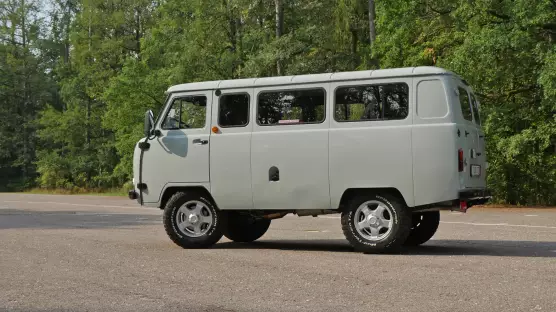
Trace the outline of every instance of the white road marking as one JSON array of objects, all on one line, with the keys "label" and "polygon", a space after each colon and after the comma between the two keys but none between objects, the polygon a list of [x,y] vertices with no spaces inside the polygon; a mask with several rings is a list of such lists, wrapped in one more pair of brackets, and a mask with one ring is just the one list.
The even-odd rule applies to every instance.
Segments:
[{"label": "white road marking", "polygon": [[138,208],[140,207],[126,206],[106,205],[102,205],[82,204],[71,203],[57,202],[38,202],[18,201],[4,201],[4,203],[16,203],[37,204],[46,204],[67,205],[74,206],[93,207],[114,208]]},{"label": "white road marking", "polygon": [[539,215],[524,215],[527,217],[536,217]]},{"label": "white road marking", "polygon": [[440,223],[453,224],[463,224],[467,225],[484,226],[496,226],[517,227],[524,227],[537,228],[541,228],[556,229],[556,226],[551,226],[531,225],[521,225],[502,223],[495,224],[481,223],[461,222],[441,221],[440,222]]},{"label": "white road marking", "polygon": [[[453,224],[461,224],[479,226],[495,226],[516,227],[522,227],[539,228],[556,229],[556,226],[552,226],[530,225],[520,225],[504,223],[478,223],[466,222],[444,221],[440,221],[440,223]],[[321,215],[323,216],[318,216],[319,218],[334,219],[338,219],[341,217],[337,215]],[[298,217],[294,215],[289,215],[287,216],[294,217]]]},{"label": "white road marking", "polygon": [[93,216],[104,217],[112,217],[112,215],[110,214],[97,213],[83,212],[75,212],[75,215]]},{"label": "white road marking", "polygon": [[461,222],[442,221],[440,221],[440,223],[457,224],[477,225],[484,226],[507,226],[511,224],[505,223],[479,223]]},{"label": "white road marking", "polygon": [[[477,223],[467,222],[445,221],[440,221],[440,223],[453,224],[461,224],[479,226],[495,226],[516,227],[522,227],[539,228],[556,229],[556,226],[552,226],[530,225],[520,225],[504,223]],[[339,216],[329,216],[325,215],[323,216],[319,216],[319,218],[338,219],[341,217]]]},{"label": "white road marking", "polygon": [[[556,226],[527,225],[520,225],[504,223],[478,223],[466,222],[444,221],[440,221],[440,223],[451,224],[461,224],[479,226],[495,226],[518,227],[543,228],[552,229],[556,229]],[[16,203],[39,204],[51,204],[64,205],[77,206],[92,207],[115,208],[137,208],[139,207],[128,206],[106,205],[79,204],[74,203],[54,202],[40,202],[18,201],[2,201],[5,203]],[[337,215],[323,215],[318,218],[338,219],[341,217]],[[539,216],[537,215],[525,215],[528,216]],[[293,215],[287,215],[293,217],[298,217]]]}]

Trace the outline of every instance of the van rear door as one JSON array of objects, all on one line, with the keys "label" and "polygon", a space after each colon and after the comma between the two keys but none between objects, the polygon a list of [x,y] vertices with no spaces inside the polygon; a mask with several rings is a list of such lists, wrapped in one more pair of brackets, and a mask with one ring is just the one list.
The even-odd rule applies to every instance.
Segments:
[{"label": "van rear door", "polygon": [[486,188],[486,171],[488,164],[487,160],[485,138],[485,134],[483,130],[479,110],[480,104],[477,99],[475,95],[471,91],[470,98],[472,106],[474,122],[477,135],[477,143],[478,149],[475,156],[476,156],[477,161],[481,166],[481,173],[480,177],[477,182],[480,188]]},{"label": "van rear door", "polygon": [[458,82],[457,88],[459,99],[459,105],[461,109],[461,114],[457,124],[458,128],[457,132],[458,164],[458,169],[460,177],[460,189],[482,189],[486,187],[485,167],[486,161],[484,138],[484,134],[481,128],[478,110],[478,102],[469,87],[465,86],[462,82]]}]

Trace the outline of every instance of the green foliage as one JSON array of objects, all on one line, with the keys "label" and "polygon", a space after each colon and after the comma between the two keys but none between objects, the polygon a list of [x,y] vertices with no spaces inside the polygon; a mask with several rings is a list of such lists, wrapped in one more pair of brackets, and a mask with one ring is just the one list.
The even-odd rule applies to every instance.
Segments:
[{"label": "green foliage", "polygon": [[[159,113],[165,99],[164,92],[170,85],[197,81],[277,75],[278,66],[285,75],[424,65],[440,66],[458,73],[472,85],[479,97],[484,128],[487,134],[488,182],[498,201],[523,204],[556,204],[556,3],[551,0],[386,0],[376,1],[376,40],[370,46],[368,0],[283,0],[284,23],[281,37],[276,36],[276,2],[271,0],[168,0],[160,1],[50,0],[48,25],[38,17],[39,5],[32,1],[7,1],[0,6],[0,135],[0,189],[14,189],[36,185],[43,188],[84,189],[117,188],[130,180],[133,148],[142,135],[142,119],[147,108]],[[353,106],[350,119],[362,115],[362,108]]]},{"label": "green foliage", "polygon": [[47,80],[44,65],[47,56],[36,53],[41,46],[39,38],[39,31],[42,25],[42,20],[38,17],[39,5],[36,1],[8,1],[0,3],[0,140],[0,190],[11,190],[31,186],[36,176],[34,163],[37,141],[34,134],[36,127],[34,121],[37,113],[51,96],[52,84]]},{"label": "green foliage", "polygon": [[556,74],[554,63],[554,53],[556,46],[556,4],[552,1],[483,1],[449,1],[432,3],[428,1],[399,1],[399,5],[380,7],[383,11],[379,23],[379,37],[376,44],[376,52],[382,66],[436,65],[455,71],[464,77],[479,94],[482,105],[483,123],[487,138],[487,153],[490,163],[488,182],[499,201],[515,204],[556,204],[556,122],[555,117],[556,99],[554,89]]}]

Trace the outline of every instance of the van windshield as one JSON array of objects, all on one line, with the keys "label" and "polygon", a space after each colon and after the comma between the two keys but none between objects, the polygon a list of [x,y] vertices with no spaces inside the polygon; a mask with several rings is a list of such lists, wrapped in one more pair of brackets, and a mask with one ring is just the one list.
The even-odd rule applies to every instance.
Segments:
[{"label": "van windshield", "polygon": [[474,116],[474,120],[477,125],[481,125],[481,123],[479,111],[479,106],[474,94],[472,92],[471,94],[471,99],[473,114]]},{"label": "van windshield", "polygon": [[169,100],[171,96],[171,94],[169,93],[167,93],[165,99],[163,103],[164,103],[159,109],[158,114],[154,117],[156,118],[154,124],[156,125],[160,119],[166,105],[168,105]]}]

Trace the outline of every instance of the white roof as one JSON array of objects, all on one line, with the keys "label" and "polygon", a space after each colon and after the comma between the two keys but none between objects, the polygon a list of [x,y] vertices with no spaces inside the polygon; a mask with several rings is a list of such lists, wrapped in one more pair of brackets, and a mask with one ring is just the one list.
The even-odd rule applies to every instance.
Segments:
[{"label": "white roof", "polygon": [[339,81],[352,80],[357,79],[401,77],[432,75],[444,75],[448,74],[455,75],[454,73],[439,67],[407,67],[401,68],[346,72],[301,75],[243,79],[225,80],[198,82],[177,85],[170,87],[167,91],[167,93],[206,90],[223,89],[244,88],[268,86],[287,85],[303,83],[313,83]]}]

